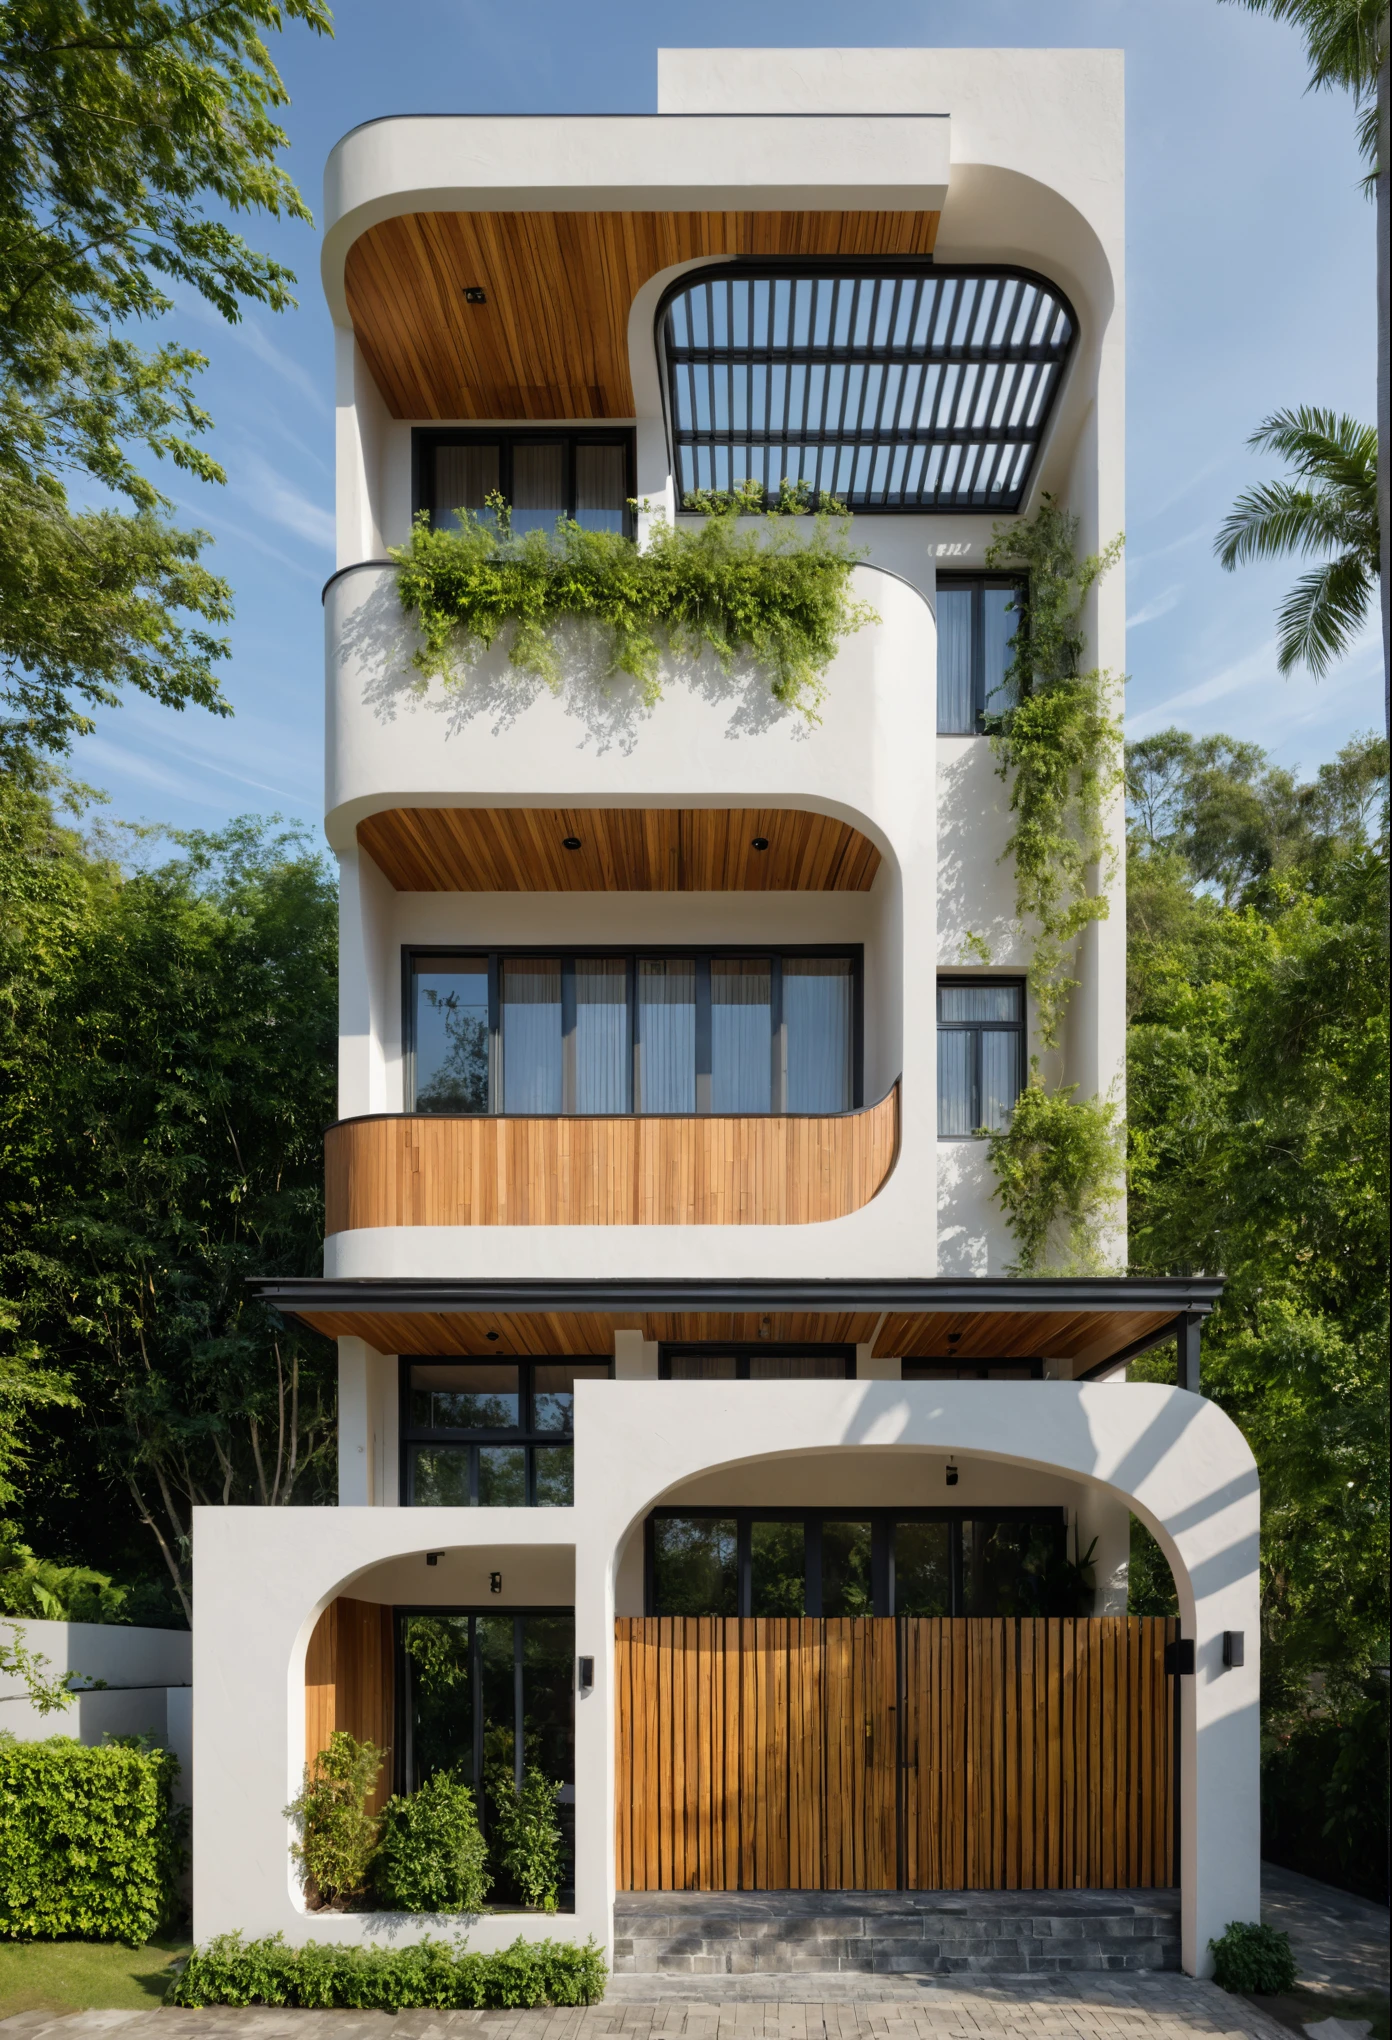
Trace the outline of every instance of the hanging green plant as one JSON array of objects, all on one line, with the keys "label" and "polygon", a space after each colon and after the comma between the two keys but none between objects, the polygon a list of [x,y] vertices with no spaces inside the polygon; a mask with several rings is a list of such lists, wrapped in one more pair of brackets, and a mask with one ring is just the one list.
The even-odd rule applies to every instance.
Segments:
[{"label": "hanging green plant", "polygon": [[996,1179],[996,1194],[1017,1247],[1017,1259],[1007,1272],[1018,1275],[1038,1274],[1046,1265],[1058,1273],[1096,1274],[1108,1265],[1101,1241],[1103,1228],[1114,1214],[1122,1192],[1123,1143],[1115,1106],[1108,1101],[1075,1099],[1076,1085],[1048,1091],[1033,1070],[1004,1127],[989,1134],[989,1157]]},{"label": "hanging green plant", "polygon": [[1033,520],[997,531],[983,561],[989,570],[1024,570],[1027,584],[1006,681],[1010,705],[988,723],[1015,824],[1003,855],[1014,859],[1017,918],[1038,928],[1028,972],[1040,1044],[1056,1047],[1069,994],[1077,985],[1067,969],[1073,946],[1087,924],[1107,918],[1115,855],[1104,830],[1107,806],[1120,788],[1123,768],[1122,730],[1112,705],[1117,681],[1102,669],[1081,670],[1087,644],[1082,614],[1091,589],[1119,558],[1125,540],[1119,535],[1100,553],[1077,558],[1078,519],[1045,495]]},{"label": "hanging green plant", "polygon": [[422,640],[413,660],[424,680],[458,681],[509,626],[509,661],[559,693],[564,675],[553,629],[564,620],[587,621],[607,637],[608,673],[630,675],[649,706],[659,698],[662,653],[692,659],[710,651],[727,673],[743,658],[765,671],[773,697],[815,723],[825,692],[825,674],[843,638],[878,617],[851,595],[850,577],[861,554],[849,545],[847,522],[819,511],[808,528],[794,522],[806,509],[802,497],[764,511],[760,529],[738,524],[756,511],[749,491],[736,492],[711,505],[699,526],[654,520],[643,548],[621,534],[588,530],[564,518],[550,531],[512,532],[507,503],[491,497],[487,516],[460,511],[458,528],[433,530],[425,513],[418,516],[409,545],[394,549],[402,607],[416,620]]}]

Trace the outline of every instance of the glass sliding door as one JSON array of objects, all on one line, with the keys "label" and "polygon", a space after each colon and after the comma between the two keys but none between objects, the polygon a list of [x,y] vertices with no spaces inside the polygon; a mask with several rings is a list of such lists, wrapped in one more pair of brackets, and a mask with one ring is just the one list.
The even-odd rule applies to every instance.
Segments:
[{"label": "glass sliding door", "polygon": [[631,1108],[631,1062],[627,962],[621,958],[577,958],[574,967],[575,1001],[574,1030],[574,1111],[581,1113],[627,1113]]},{"label": "glass sliding door", "polygon": [[785,956],[782,960],[782,1010],[786,1044],[786,1110],[795,1113],[837,1113],[849,1110],[853,1102],[853,1060],[854,980],[849,958]]},{"label": "glass sliding door", "polygon": [[503,1074],[503,1109],[505,1113],[558,1114],[562,1111],[562,1024],[561,965],[558,959],[517,958],[504,961],[501,971],[501,1038]]},{"label": "glass sliding door", "polygon": [[488,957],[419,959],[412,974],[414,1007],[414,1110],[425,1113],[483,1113],[489,1110],[490,1016]]},{"label": "glass sliding door", "polygon": [[716,1113],[766,1113],[772,1109],[772,972],[766,959],[716,958],[710,962],[710,996],[711,1112]]},{"label": "glass sliding door", "polygon": [[693,1114],[696,1108],[696,967],[693,959],[639,959],[637,965],[637,1027],[639,1082],[638,1109],[644,1113]]}]

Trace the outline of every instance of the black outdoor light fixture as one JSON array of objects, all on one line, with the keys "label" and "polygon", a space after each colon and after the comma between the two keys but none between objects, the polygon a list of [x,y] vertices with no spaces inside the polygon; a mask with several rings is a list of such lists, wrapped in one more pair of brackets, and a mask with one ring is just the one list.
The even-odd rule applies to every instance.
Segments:
[{"label": "black outdoor light fixture", "polygon": [[1223,1632],[1223,1653],[1222,1660],[1225,1669],[1242,1668],[1245,1663],[1245,1644],[1243,1631],[1229,1630]]},{"label": "black outdoor light fixture", "polygon": [[425,1553],[425,1560],[428,1567],[436,1567],[439,1561],[445,1554],[439,1550]]},{"label": "black outdoor light fixture", "polygon": [[959,1481],[959,1469],[955,1464],[949,1463],[946,1468],[946,1486],[955,1487]]},{"label": "black outdoor light fixture", "polygon": [[579,1691],[583,1693],[592,1690],[594,1683],[594,1656],[579,1656],[577,1660],[577,1683]]},{"label": "black outdoor light fixture", "polygon": [[491,1571],[489,1575],[489,1583],[490,1593],[497,1595],[502,1594],[502,1576],[501,1571]]},{"label": "black outdoor light fixture", "polygon": [[481,305],[487,302],[486,290],[480,286],[468,286],[463,289],[464,302],[473,305]]},{"label": "black outdoor light fixture", "polygon": [[769,839],[762,836],[755,836],[751,842],[751,847],[757,852],[765,852],[769,847]]},{"label": "black outdoor light fixture", "polygon": [[571,852],[580,850],[582,846],[581,838],[570,834],[563,839],[562,847]]},{"label": "black outdoor light fixture", "polygon": [[1195,1672],[1195,1639],[1182,1637],[1166,1645],[1164,1656],[1164,1669],[1167,1674],[1181,1676],[1193,1676]]}]

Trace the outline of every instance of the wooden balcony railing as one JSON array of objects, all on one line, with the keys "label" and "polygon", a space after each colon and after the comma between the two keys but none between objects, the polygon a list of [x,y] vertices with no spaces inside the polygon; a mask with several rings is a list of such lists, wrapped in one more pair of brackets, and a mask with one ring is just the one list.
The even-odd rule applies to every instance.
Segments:
[{"label": "wooden balcony railing", "polygon": [[329,1233],[375,1227],[491,1225],[689,1225],[804,1224],[842,1217],[872,1201],[895,1165],[899,1138],[898,1084],[884,1098],[864,1110],[836,1115],[528,1117],[386,1115],[340,1121],[326,1137],[326,1229]]}]

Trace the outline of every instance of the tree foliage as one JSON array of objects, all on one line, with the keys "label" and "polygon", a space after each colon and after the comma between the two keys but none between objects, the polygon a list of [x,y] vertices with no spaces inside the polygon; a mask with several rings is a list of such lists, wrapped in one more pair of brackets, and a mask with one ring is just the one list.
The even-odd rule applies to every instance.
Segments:
[{"label": "tree foliage", "polygon": [[0,689],[7,713],[0,725],[0,754],[65,749],[93,705],[114,703],[129,685],[177,708],[191,702],[226,713],[213,667],[227,648],[209,629],[231,616],[229,589],[200,563],[207,534],[178,530],[144,468],[151,458],[217,482],[222,470],[196,442],[210,422],[193,391],[204,358],[174,340],[144,349],[129,332],[174,310],[173,289],[192,289],[230,321],[250,302],[277,310],[290,303],[291,272],[248,246],[227,217],[247,211],[310,219],[277,154],[287,140],[274,115],[287,98],[263,37],[290,18],[325,33],[330,16],[317,0],[0,0]]},{"label": "tree foliage", "polygon": [[[40,1384],[12,1407],[31,1414],[58,1381],[80,1406],[29,1435],[22,1524],[30,1543],[54,1552],[62,1538],[40,1535],[43,1493],[76,1542],[78,1516],[89,1516],[93,1481],[121,1519],[120,1497],[154,1541],[185,1614],[189,1607],[189,1510],[195,1502],[315,1500],[332,1475],[332,1387],[323,1343],[280,1324],[247,1294],[249,1276],[314,1270],[322,1236],[321,1129],[333,1113],[336,942],[334,889],[321,861],[300,839],[266,824],[238,823],[220,835],[175,838],[175,857],[130,871],[59,819],[52,785],[22,784],[12,775],[0,781],[0,1067],[6,1102],[0,1125],[0,1293],[10,1297],[7,1379]],[[156,858],[158,838],[133,846]]]},{"label": "tree foliage", "polygon": [[498,497],[485,517],[461,510],[458,528],[433,530],[425,513],[417,521],[410,545],[397,550],[400,601],[422,631],[415,662],[424,679],[456,680],[510,627],[509,662],[559,690],[562,669],[553,634],[560,623],[586,625],[602,634],[610,674],[623,673],[638,683],[646,704],[659,699],[662,652],[693,658],[712,652],[727,673],[743,658],[765,671],[774,697],[816,721],[827,669],[845,635],[876,619],[871,609],[850,598],[850,575],[858,557],[841,526],[819,513],[805,535],[787,508],[768,510],[757,527],[739,524],[753,502],[738,492],[712,503],[699,527],[655,520],[642,551],[621,533],[591,531],[562,518],[553,530],[512,534],[508,506]]},{"label": "tree foliage", "polygon": [[1272,1721],[1316,1704],[1355,1707],[1387,1649],[1388,978],[1385,741],[1359,739],[1303,787],[1248,747],[1169,732],[1133,749],[1129,967],[1130,1242],[1133,1266],[1151,1273],[1223,1272],[1227,1290],[1205,1336],[1205,1387],[1241,1426],[1259,1460],[1263,1488],[1262,1588],[1265,1698]]}]

